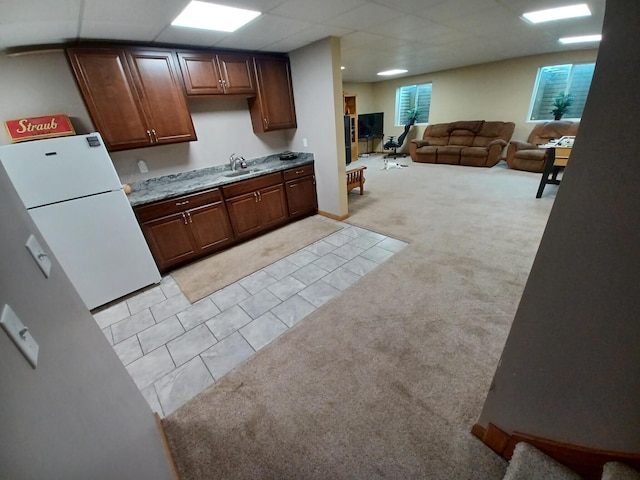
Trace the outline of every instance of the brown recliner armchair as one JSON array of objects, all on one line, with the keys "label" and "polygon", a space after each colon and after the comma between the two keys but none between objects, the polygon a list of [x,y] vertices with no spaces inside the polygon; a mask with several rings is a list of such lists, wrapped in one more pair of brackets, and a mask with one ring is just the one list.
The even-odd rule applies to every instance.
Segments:
[{"label": "brown recliner armchair", "polygon": [[538,147],[537,145],[546,144],[553,139],[558,139],[563,136],[576,136],[580,122],[564,121],[550,121],[537,124],[533,129],[530,134],[527,142],[512,140],[507,149],[506,161],[509,167],[515,169],[539,173],[543,172],[545,163],[547,156],[547,149]]}]

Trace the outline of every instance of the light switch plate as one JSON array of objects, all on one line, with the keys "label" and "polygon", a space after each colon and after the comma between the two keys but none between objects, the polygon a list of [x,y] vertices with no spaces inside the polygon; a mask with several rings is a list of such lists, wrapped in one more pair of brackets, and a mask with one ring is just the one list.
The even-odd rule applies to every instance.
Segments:
[{"label": "light switch plate", "polygon": [[36,262],[43,273],[47,278],[49,277],[51,268],[51,261],[48,256],[44,251],[34,235],[30,235],[26,243],[26,247],[36,261]]},{"label": "light switch plate", "polygon": [[34,369],[36,368],[38,359],[39,346],[28,330],[8,304],[5,304],[0,317],[0,324],[14,343]]}]

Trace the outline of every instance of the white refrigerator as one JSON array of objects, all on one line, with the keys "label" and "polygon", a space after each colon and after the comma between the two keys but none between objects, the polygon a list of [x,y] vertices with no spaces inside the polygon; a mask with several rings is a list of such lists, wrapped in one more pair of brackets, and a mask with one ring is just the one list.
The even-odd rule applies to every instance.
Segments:
[{"label": "white refrigerator", "polygon": [[145,287],[159,282],[161,278],[103,141],[98,132],[89,134],[39,140],[0,147],[0,160],[23,203],[55,256],[88,308],[93,309]]}]

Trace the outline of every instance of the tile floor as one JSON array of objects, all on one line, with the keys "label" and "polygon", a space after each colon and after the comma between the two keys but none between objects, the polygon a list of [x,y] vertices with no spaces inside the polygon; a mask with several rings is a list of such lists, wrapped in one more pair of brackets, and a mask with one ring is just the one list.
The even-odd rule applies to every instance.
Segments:
[{"label": "tile floor", "polygon": [[95,319],[151,407],[162,416],[168,415],[218,380],[224,375],[322,305],[340,294],[377,266],[406,246],[404,242],[361,228],[338,222],[342,229],[192,304],[187,299],[171,276],[165,276],[159,285],[94,314]]}]

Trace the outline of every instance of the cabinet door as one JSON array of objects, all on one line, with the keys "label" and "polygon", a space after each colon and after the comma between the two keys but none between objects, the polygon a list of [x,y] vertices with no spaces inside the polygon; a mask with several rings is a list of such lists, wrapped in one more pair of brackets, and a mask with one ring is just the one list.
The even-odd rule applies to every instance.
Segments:
[{"label": "cabinet door", "polygon": [[303,178],[287,182],[286,187],[287,202],[289,210],[289,216],[294,217],[317,212],[317,198],[315,180],[315,176],[309,176]]},{"label": "cabinet door", "polygon": [[187,94],[190,95],[218,95],[224,93],[222,79],[220,75],[215,54],[192,52],[178,52],[178,56]]},{"label": "cabinet door", "polygon": [[171,51],[142,50],[132,49],[127,51],[127,56],[136,88],[143,101],[143,106],[150,121],[152,142],[158,144],[197,140],[195,133],[183,88]]},{"label": "cabinet door", "polygon": [[283,184],[273,186],[258,191],[258,195],[261,227],[268,228],[283,222],[287,219],[287,209],[286,198]]},{"label": "cabinet door", "polygon": [[151,141],[147,134],[147,121],[139,98],[132,85],[131,73],[123,50],[110,48],[69,48],[66,52],[69,59],[80,90],[95,127],[101,134],[108,149],[112,151],[130,148],[149,146]]},{"label": "cabinet door", "polygon": [[195,243],[198,251],[202,253],[215,250],[222,247],[233,239],[233,235],[224,203],[220,202],[218,203],[187,210],[186,214],[188,218]]},{"label": "cabinet door", "polygon": [[141,225],[143,233],[146,239],[157,265],[160,270],[164,270],[168,267],[184,261],[195,256],[196,252],[187,217],[184,213],[179,213],[146,222]]},{"label": "cabinet door", "polygon": [[260,230],[261,226],[260,213],[258,206],[258,199],[257,192],[252,192],[232,198],[227,201],[227,208],[229,213],[229,217],[236,237],[244,237],[255,233]]},{"label": "cabinet door", "polygon": [[254,82],[254,73],[253,58],[247,55],[229,54],[217,54],[218,66],[221,74],[224,90],[226,94],[255,94],[256,90]]},{"label": "cabinet door", "polygon": [[257,82],[257,96],[249,100],[249,104],[253,128],[256,133],[282,129],[293,128],[297,127],[289,60],[285,57],[258,57],[254,58]]}]

